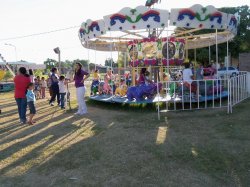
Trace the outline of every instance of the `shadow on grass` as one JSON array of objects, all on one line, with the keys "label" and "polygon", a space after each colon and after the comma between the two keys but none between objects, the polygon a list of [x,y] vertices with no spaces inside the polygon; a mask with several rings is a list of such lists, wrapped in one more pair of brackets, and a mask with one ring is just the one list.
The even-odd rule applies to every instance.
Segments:
[{"label": "shadow on grass", "polygon": [[117,103],[112,103],[96,101],[89,99],[88,98],[87,103],[86,101],[87,105],[94,107],[96,107],[107,110],[124,111],[142,112],[151,112],[156,111],[156,104],[152,103],[146,104],[148,103],[142,104],[135,104]]},{"label": "shadow on grass", "polygon": [[[62,114],[39,125],[48,128],[41,132],[38,124],[16,136],[16,138],[24,138],[31,135],[28,139],[19,142],[6,149],[4,159],[8,159],[9,153],[12,155],[26,147],[36,144],[27,154],[23,153],[23,157],[4,167],[0,174],[13,173],[10,177],[0,177],[0,182],[4,185],[11,181],[11,184],[20,186],[31,185],[38,181],[41,186],[148,186],[249,186],[249,170],[250,166],[249,153],[250,147],[248,134],[243,132],[249,132],[249,113],[246,106],[235,108],[236,114],[228,116],[223,112],[213,111],[185,112],[168,115],[168,119],[164,121],[159,121],[153,118],[154,113],[140,109],[125,109],[121,106],[108,105],[100,106],[94,103],[88,103],[90,111],[97,111],[84,117],[80,116],[71,120],[72,111]],[[156,143],[160,127],[167,127],[165,137],[161,144]],[[238,122],[242,118],[242,124],[231,126],[234,122]],[[36,177],[33,181],[29,180],[30,173]],[[16,175],[15,170],[21,172]],[[65,118],[65,122],[59,121]],[[245,139],[239,139],[242,135]],[[71,177],[76,178],[72,182]],[[13,138],[5,143],[9,143]],[[147,115],[138,115],[142,113]],[[31,134],[38,132],[33,136]],[[50,127],[54,123],[58,123]]]},{"label": "shadow on grass", "polygon": [[[7,160],[13,158],[15,161],[10,163],[5,167],[1,167],[0,173],[3,174],[16,167],[20,165],[27,160],[31,159],[35,157],[39,156],[41,150],[53,143],[58,140],[62,141],[73,133],[80,129],[76,126],[69,125],[72,117],[73,116],[65,116],[66,120],[62,120],[61,116],[56,116],[58,117],[53,118],[38,125],[29,127],[23,132],[17,136],[14,139],[3,142],[0,144],[0,148],[5,146],[5,149],[1,151],[0,160]],[[19,153],[22,156],[16,160],[15,159],[15,154],[17,157]],[[48,137],[51,137],[46,141],[42,141]],[[80,131],[79,134],[84,132]],[[41,141],[44,143],[39,144]]]}]

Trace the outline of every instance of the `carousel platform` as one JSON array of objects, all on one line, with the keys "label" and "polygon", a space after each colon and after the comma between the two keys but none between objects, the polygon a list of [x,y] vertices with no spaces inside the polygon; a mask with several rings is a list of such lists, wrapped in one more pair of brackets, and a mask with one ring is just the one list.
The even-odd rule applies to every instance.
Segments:
[{"label": "carousel platform", "polygon": [[190,103],[204,102],[208,101],[217,100],[228,97],[228,92],[226,91],[222,91],[222,92],[217,94],[204,96],[199,96],[199,98],[195,97],[196,96],[191,96],[191,99],[189,95],[178,96],[172,97],[169,95],[165,96],[167,97],[157,96],[152,99],[146,99],[142,101],[136,101],[135,99],[132,101],[130,101],[126,98],[128,97],[123,97],[112,95],[100,95],[90,96],[90,99],[93,100],[102,102],[113,103],[135,104],[145,104],[162,102],[177,103],[183,103],[181,102],[188,103],[192,102]]},{"label": "carousel platform", "polygon": [[14,89],[14,83],[12,82],[0,82],[0,92],[7,92],[15,90]]}]

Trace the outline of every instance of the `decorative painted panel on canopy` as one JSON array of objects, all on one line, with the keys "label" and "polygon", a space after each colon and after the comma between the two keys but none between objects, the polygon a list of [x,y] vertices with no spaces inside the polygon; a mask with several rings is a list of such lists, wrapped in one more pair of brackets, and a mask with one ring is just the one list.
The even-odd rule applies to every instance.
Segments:
[{"label": "decorative painted panel on canopy", "polygon": [[237,34],[237,29],[238,25],[240,22],[240,17],[238,13],[234,14],[236,15],[230,14],[228,14],[227,25],[227,29],[231,32],[235,34]]},{"label": "decorative painted panel on canopy", "polygon": [[115,14],[104,16],[105,24],[107,28],[107,30],[113,31],[134,30],[142,29],[159,28],[163,28],[167,25],[169,16],[169,12],[167,10],[153,9],[143,6],[139,6],[134,9],[128,8],[124,8],[119,12]]},{"label": "decorative painted panel on canopy", "polygon": [[163,38],[159,39],[155,38],[146,38],[142,40],[138,40],[130,41],[128,44],[128,58],[130,62],[130,66],[136,67],[137,66],[154,65],[152,66],[160,65],[161,63],[166,66],[169,62],[169,65],[179,65],[183,63],[184,59],[184,51],[185,43],[184,39],[179,39],[171,37],[167,42],[167,38]]},{"label": "decorative painted panel on canopy", "polygon": [[79,30],[79,37],[81,41],[87,41],[91,39],[99,36],[105,34],[106,30],[105,29],[105,24],[103,20],[92,21],[90,19],[86,21],[88,22],[83,22],[80,29]]},{"label": "decorative painted panel on canopy", "polygon": [[225,29],[226,27],[227,18],[227,14],[219,11],[213,6],[210,5],[206,7],[204,7],[198,4],[195,4],[197,5],[193,5],[191,8],[175,9],[171,9],[170,22],[170,24],[178,27],[193,28],[197,28],[216,29]]}]

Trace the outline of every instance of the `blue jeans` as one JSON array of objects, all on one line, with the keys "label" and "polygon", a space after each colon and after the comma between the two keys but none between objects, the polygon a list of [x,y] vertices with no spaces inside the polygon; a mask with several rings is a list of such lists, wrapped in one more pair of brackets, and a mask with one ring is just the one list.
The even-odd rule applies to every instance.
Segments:
[{"label": "blue jeans", "polygon": [[65,106],[65,97],[66,93],[60,93],[60,98],[61,108],[64,108]]},{"label": "blue jeans", "polygon": [[26,98],[16,98],[16,101],[18,108],[19,117],[21,122],[26,122],[26,114],[27,106],[27,102]]}]

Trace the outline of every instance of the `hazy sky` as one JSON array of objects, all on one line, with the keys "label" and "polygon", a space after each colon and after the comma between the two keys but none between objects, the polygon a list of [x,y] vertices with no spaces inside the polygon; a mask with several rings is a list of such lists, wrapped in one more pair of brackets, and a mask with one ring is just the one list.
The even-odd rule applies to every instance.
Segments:
[{"label": "hazy sky", "polygon": [[[79,58],[84,59],[88,59],[87,50],[82,47],[78,38],[78,28],[53,33],[44,35],[4,41],[2,39],[50,31],[73,26],[80,26],[82,22],[88,19],[94,20],[103,18],[103,16],[114,13],[125,7],[129,7],[133,8],[140,5],[144,5],[146,0],[0,0],[0,53],[4,56],[7,61],[15,61],[15,52],[14,47],[5,45],[5,43],[11,44],[16,46],[18,59],[39,63],[43,63],[44,59],[51,58],[57,59],[57,57],[52,50],[57,46],[61,48],[62,56],[62,61],[67,59],[71,60]],[[207,1],[191,0],[185,1],[181,0],[177,1],[171,0],[162,0],[161,4],[155,6],[158,8],[167,9],[189,7],[194,4],[213,5],[216,7],[231,7],[245,5],[250,5],[250,0],[243,0],[239,1],[233,0],[213,0]],[[111,55],[110,53],[96,52],[90,50],[90,60],[99,64],[104,62],[105,58],[109,58]],[[118,55],[114,52],[112,56],[116,57]]]}]

